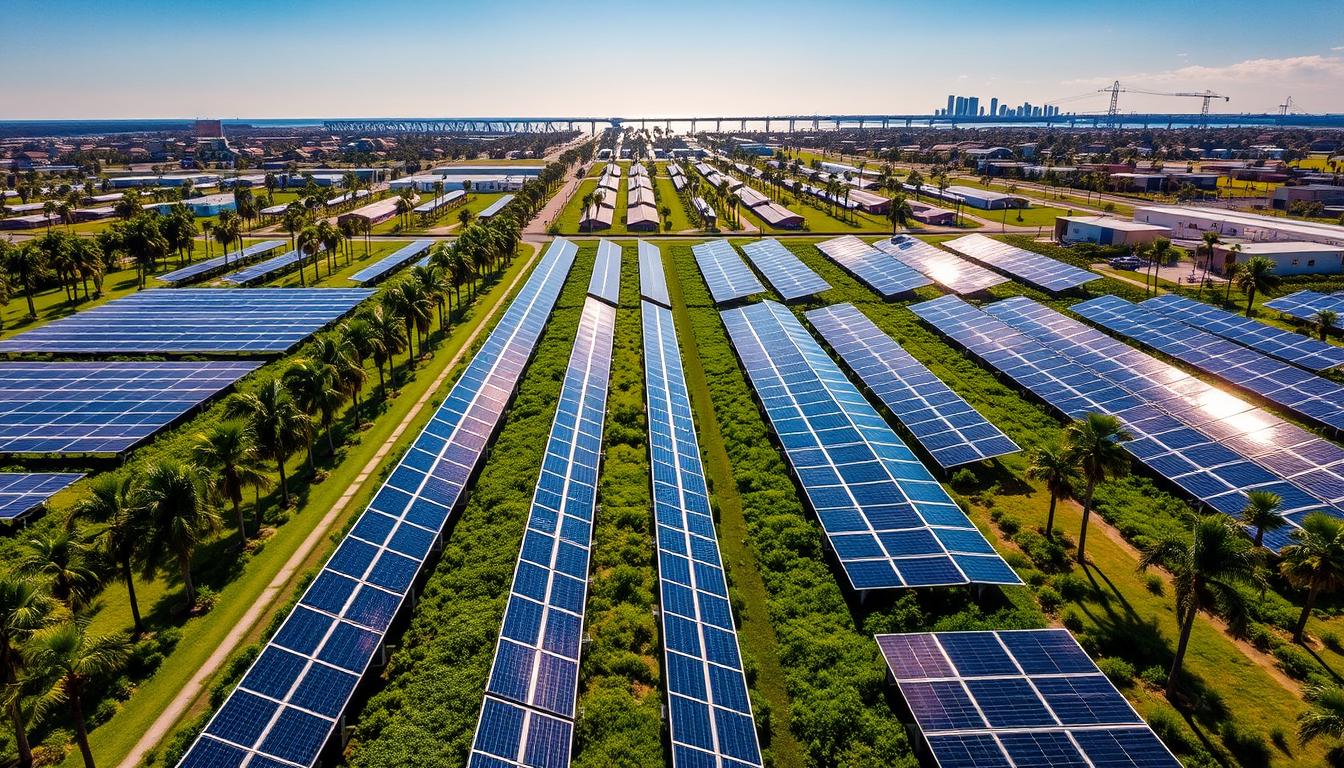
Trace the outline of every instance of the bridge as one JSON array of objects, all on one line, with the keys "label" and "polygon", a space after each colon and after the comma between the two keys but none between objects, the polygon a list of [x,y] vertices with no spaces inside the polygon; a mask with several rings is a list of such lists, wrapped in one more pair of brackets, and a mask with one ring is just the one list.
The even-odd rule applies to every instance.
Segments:
[{"label": "bridge", "polygon": [[587,128],[590,133],[607,128],[660,126],[670,132],[674,124],[690,128],[687,132],[735,130],[761,130],[814,131],[847,128],[878,128],[1032,126],[1052,128],[1099,128],[1117,124],[1122,127],[1137,128],[1240,127],[1254,126],[1314,128],[1344,128],[1344,114],[1300,114],[1256,113],[1234,114],[1160,113],[1103,114],[1066,113],[1048,116],[893,114],[777,115],[669,117],[487,117],[465,118],[392,118],[324,120],[324,129],[343,134],[384,134],[407,133],[436,134],[505,134],[570,132]]}]

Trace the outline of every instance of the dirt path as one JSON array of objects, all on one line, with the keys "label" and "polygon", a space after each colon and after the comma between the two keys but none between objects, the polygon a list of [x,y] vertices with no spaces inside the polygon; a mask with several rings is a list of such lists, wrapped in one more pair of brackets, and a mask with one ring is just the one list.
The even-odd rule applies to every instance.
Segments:
[{"label": "dirt path", "polygon": [[572,176],[566,181],[561,189],[549,199],[543,208],[523,229],[523,235],[539,236],[546,235],[548,227],[556,220],[579,186],[587,177],[589,165],[581,165],[577,176]]},{"label": "dirt path", "polygon": [[258,623],[287,591],[287,587],[315,550],[327,540],[331,528],[358,494],[415,419],[437,394],[455,367],[468,352],[479,335],[512,294],[516,286],[527,276],[541,249],[535,247],[527,262],[484,315],[459,350],[448,362],[383,444],[364,466],[349,487],[276,574],[258,598],[204,663],[183,686],[119,764],[119,768],[137,768],[150,750],[163,741],[179,720],[206,691],[207,683],[252,632]]}]

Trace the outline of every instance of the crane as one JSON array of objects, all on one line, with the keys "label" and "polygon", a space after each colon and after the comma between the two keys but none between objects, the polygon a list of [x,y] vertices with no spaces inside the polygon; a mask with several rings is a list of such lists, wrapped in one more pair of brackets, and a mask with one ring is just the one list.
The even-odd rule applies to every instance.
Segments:
[{"label": "crane", "polygon": [[1286,98],[1284,103],[1279,105],[1280,113],[1281,116],[1287,116],[1292,110],[1294,106],[1292,95],[1291,95]]},{"label": "crane", "polygon": [[1207,125],[1207,117],[1209,113],[1209,107],[1211,99],[1221,99],[1226,102],[1230,101],[1230,97],[1207,90],[1203,92],[1158,92],[1139,89],[1122,87],[1117,79],[1110,88],[1099,89],[1099,93],[1110,93],[1111,97],[1108,112],[1109,121],[1113,127],[1118,124],[1118,94],[1122,92],[1161,96],[1202,98],[1203,102],[1201,112],[1203,123]]}]

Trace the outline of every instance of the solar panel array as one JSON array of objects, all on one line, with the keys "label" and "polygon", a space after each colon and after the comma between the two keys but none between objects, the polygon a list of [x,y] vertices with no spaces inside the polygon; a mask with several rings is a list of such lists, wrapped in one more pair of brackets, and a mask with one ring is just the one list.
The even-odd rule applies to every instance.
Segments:
[{"label": "solar panel array", "polygon": [[512,194],[505,194],[481,211],[476,217],[481,220],[488,220],[496,215],[516,197]]},{"label": "solar panel array", "polygon": [[[1028,333],[975,308],[953,295],[911,306],[915,314],[1069,418],[1080,418],[1093,411],[1115,415],[1135,438],[1122,445],[1134,457],[1192,497],[1223,513],[1236,516],[1245,506],[1248,491],[1267,490],[1282,497],[1285,516],[1292,522],[1323,506],[1320,500],[1223,443],[1243,445],[1251,441],[1227,435],[1227,430],[1241,424],[1258,423],[1250,413],[1222,410],[1225,402],[1212,394],[1183,400],[1178,394],[1144,388],[1151,400],[1108,380],[1082,361],[1093,361],[1101,369],[1136,386],[1157,381],[1162,373],[1153,363],[1122,356],[1091,337],[1074,344],[1061,337],[1039,342]],[[1200,430],[1163,409],[1162,405],[1180,410],[1192,419],[1201,412],[1206,417]],[[1277,549],[1287,542],[1286,530],[1266,532],[1265,545]],[[1025,313],[1030,300],[1008,300],[992,305],[998,313],[1005,313],[1015,305]],[[1092,331],[1116,344],[1124,344]]]},{"label": "solar panel array", "polygon": [[349,277],[351,281],[362,284],[368,284],[380,280],[388,274],[428,251],[434,244],[434,240],[415,240],[369,266],[355,273]]},{"label": "solar panel array", "polygon": [[764,239],[745,244],[742,249],[750,261],[764,276],[778,294],[787,301],[810,296],[831,289],[830,285],[792,252],[775,239]]},{"label": "solar panel array", "polygon": [[[577,694],[579,662],[585,609],[591,539],[615,322],[616,308],[590,297],[585,303],[560,395],[537,485],[488,682],[469,765],[484,768],[500,764],[561,766],[569,763]],[[558,723],[548,722],[548,738],[537,744],[514,725],[529,714],[562,720]]]},{"label": "solar panel array", "polygon": [[759,747],[688,394],[671,310],[649,302],[641,303],[651,475],[657,533],[661,614],[673,768],[744,768],[763,765]]},{"label": "solar panel array", "polygon": [[830,346],[878,397],[939,465],[944,469],[1020,451],[1017,445],[878,327],[852,304],[842,304],[816,309],[806,313],[807,318]]},{"label": "solar panel array", "polygon": [[1151,311],[1118,297],[1107,295],[1075,305],[1070,309],[1091,321],[1256,394],[1305,418],[1338,430],[1344,428],[1344,387],[1296,367],[1183,323],[1154,318]]},{"label": "solar panel array", "polygon": [[18,520],[27,515],[45,502],[49,498],[81,478],[83,474],[75,473],[0,473],[0,522],[10,522]]},{"label": "solar panel array", "polygon": [[944,246],[968,258],[1006,273],[1025,282],[1052,293],[1065,291],[1100,278],[1095,273],[1028,250],[1016,247],[979,234],[972,234],[946,242]]},{"label": "solar panel array", "polygon": [[622,247],[611,241],[604,239],[599,241],[593,270],[588,290],[588,294],[615,306],[619,299]]},{"label": "solar panel array", "polygon": [[941,486],[784,305],[769,301],[720,313],[733,344],[800,484],[806,493],[853,588],[861,590],[976,583],[1021,583]]},{"label": "solar panel array", "polygon": [[1192,326],[1238,343],[1267,355],[1317,372],[1344,365],[1344,347],[1332,345],[1308,336],[1267,325],[1235,313],[1175,294],[1164,294],[1139,303],[1140,307],[1156,311]]},{"label": "solar panel array", "polygon": [[296,248],[273,258],[246,267],[224,277],[225,281],[241,285],[262,281],[289,269],[306,257],[301,250]]},{"label": "solar panel array", "polygon": [[0,362],[0,454],[116,454],[132,448],[258,367],[256,362]]},{"label": "solar panel array", "polygon": [[[215,714],[179,765],[185,768],[312,766],[337,726],[358,680],[366,671],[429,552],[458,503],[507,407],[573,264],[576,247],[565,239],[554,240],[526,283],[429,422],[239,684]],[[533,719],[536,731],[553,733],[545,719]],[[535,746],[545,741],[545,735],[529,742]]]},{"label": "solar panel array", "polygon": [[274,354],[283,352],[347,313],[374,292],[370,289],[276,288],[248,290],[195,288],[145,290],[77,313],[0,341],[0,352],[76,354],[195,354],[236,353]]},{"label": "solar panel array", "polygon": [[252,244],[237,252],[231,253],[193,263],[179,269],[157,276],[158,280],[169,283],[185,283],[219,269],[224,269],[233,264],[240,264],[284,246],[282,239]]},{"label": "solar panel array", "polygon": [[1010,768],[1014,766],[1069,766],[1104,768],[1179,768],[1180,763],[1086,654],[1066,629],[893,634],[875,636],[890,670],[940,768]]},{"label": "solar panel array", "polygon": [[1344,296],[1338,293],[1326,294],[1308,290],[1303,290],[1265,302],[1265,307],[1304,321],[1314,321],[1316,312],[1322,310],[1329,310],[1344,316]]},{"label": "solar panel array", "polygon": [[910,291],[932,283],[927,277],[903,263],[868,245],[853,235],[848,235],[820,243],[816,246],[828,257],[884,297],[889,297]]},{"label": "solar panel array", "polygon": [[715,239],[695,245],[692,249],[694,256],[715,303],[720,304],[744,298],[753,294],[764,292],[765,288],[727,240]]},{"label": "solar panel array", "polygon": [[906,235],[899,235],[893,238],[879,240],[874,244],[876,248],[924,274],[936,283],[957,294],[966,295],[986,290],[991,287],[1009,282],[1009,278],[952,254],[931,244]]},{"label": "solar panel array", "polygon": [[642,297],[666,307],[671,306],[666,279],[662,263],[660,250],[650,243],[640,240],[638,244],[638,252],[640,279],[640,288]]}]

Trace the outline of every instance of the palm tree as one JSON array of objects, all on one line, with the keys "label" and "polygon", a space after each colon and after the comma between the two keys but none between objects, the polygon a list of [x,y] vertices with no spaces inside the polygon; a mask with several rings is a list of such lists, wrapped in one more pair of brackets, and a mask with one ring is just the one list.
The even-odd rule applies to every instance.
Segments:
[{"label": "palm tree", "polygon": [[1305,698],[1309,705],[1308,710],[1298,715],[1298,735],[1299,743],[1304,746],[1319,737],[1326,736],[1337,739],[1344,737],[1344,689],[1337,685],[1312,685],[1305,690]]},{"label": "palm tree", "polygon": [[1047,538],[1053,538],[1053,526],[1058,500],[1072,498],[1074,483],[1078,478],[1078,466],[1067,449],[1059,449],[1048,447],[1041,447],[1032,452],[1026,473],[1028,478],[1043,481],[1050,495],[1050,503],[1047,521],[1044,533]]},{"label": "palm tree", "polygon": [[1203,277],[1197,290],[1197,297],[1202,296],[1202,289],[1207,279],[1209,270],[1213,259],[1215,246],[1221,242],[1218,233],[1210,231],[1203,233],[1202,237],[1203,247],[1205,251],[1205,267]]},{"label": "palm tree", "polygon": [[1130,466],[1129,456],[1121,446],[1123,442],[1130,440],[1132,436],[1115,416],[1093,412],[1070,424],[1066,430],[1065,439],[1066,450],[1071,460],[1079,469],[1085,482],[1082,524],[1078,544],[1077,557],[1078,563],[1085,563],[1085,545],[1096,486],[1109,477],[1123,476],[1128,473]]},{"label": "palm tree", "polygon": [[1316,511],[1304,518],[1300,528],[1291,532],[1292,543],[1281,550],[1280,573],[1289,584],[1298,589],[1306,589],[1307,593],[1303,608],[1293,632],[1294,642],[1303,642],[1307,622],[1318,597],[1323,592],[1332,593],[1344,586],[1344,521]]},{"label": "palm tree", "polygon": [[[343,396],[349,396],[353,402],[352,407],[357,429],[361,424],[359,395],[367,378],[363,365],[363,359],[356,356],[355,350],[348,345],[347,338],[343,332],[319,337],[315,345],[315,357],[331,370],[335,389]],[[328,433],[330,445],[331,429]]]},{"label": "palm tree", "polygon": [[303,228],[297,237],[297,247],[301,254],[298,264],[301,286],[306,286],[305,260],[311,257],[314,263],[315,283],[320,277],[316,256],[322,247],[321,235],[317,227],[309,225]]},{"label": "palm tree", "polygon": [[120,635],[89,635],[84,622],[66,622],[35,633],[23,650],[24,659],[36,678],[45,682],[45,690],[38,695],[34,707],[35,715],[40,718],[57,707],[66,706],[73,721],[76,739],[83,757],[85,768],[96,768],[89,744],[83,697],[90,682],[111,676],[122,669],[130,655],[130,647]]},{"label": "palm tree", "polygon": [[1149,270],[1154,294],[1156,293],[1157,285],[1158,269],[1166,260],[1171,250],[1171,242],[1166,238],[1158,238],[1151,245]]},{"label": "palm tree", "polygon": [[1320,342],[1325,342],[1329,333],[1335,326],[1338,319],[1338,313],[1330,309],[1320,309],[1315,312],[1313,316],[1313,322],[1316,328]]},{"label": "palm tree", "polygon": [[1257,490],[1247,492],[1247,503],[1240,516],[1241,522],[1247,526],[1255,529],[1254,546],[1258,548],[1262,546],[1264,532],[1277,530],[1287,525],[1288,521],[1282,515],[1282,500],[1277,494],[1269,491]]},{"label": "palm tree", "polygon": [[19,689],[24,660],[20,654],[20,647],[37,631],[43,628],[56,607],[56,603],[41,589],[35,580],[12,573],[0,571],[0,700],[4,705],[14,731],[18,757],[18,765],[22,768],[32,768],[33,756],[27,735],[27,721],[21,709]]},{"label": "palm tree", "polygon": [[279,379],[273,378],[262,383],[255,391],[234,394],[226,404],[226,411],[230,416],[244,418],[249,424],[259,455],[276,462],[282,496],[282,502],[285,507],[289,507],[290,499],[288,492],[285,464],[307,427],[307,418],[294,403],[287,390]]},{"label": "palm tree", "polygon": [[215,424],[206,432],[197,435],[192,451],[194,461],[211,472],[211,488],[220,498],[227,499],[231,505],[238,529],[240,550],[246,550],[247,532],[241,508],[244,488],[249,485],[258,486],[264,483],[264,477],[257,467],[256,447],[246,423],[237,419],[229,419]]},{"label": "palm tree", "polygon": [[[332,426],[335,412],[344,401],[344,395],[339,386],[335,370],[330,364],[315,358],[308,359],[302,358],[292,363],[283,373],[283,380],[299,408],[311,417],[318,416],[326,433],[330,453],[334,455],[335,451]],[[310,471],[315,472],[312,443],[308,440],[308,460]]]},{"label": "palm tree", "polygon": [[16,567],[19,573],[44,580],[48,584],[51,595],[63,603],[73,612],[77,611],[96,590],[100,580],[98,573],[91,563],[88,548],[76,532],[63,527],[48,529],[37,533],[23,544],[25,550]]},{"label": "palm tree", "polygon": [[102,527],[98,534],[105,557],[116,563],[128,595],[132,615],[134,635],[139,636],[144,630],[134,584],[133,564],[139,555],[143,531],[142,517],[130,476],[116,473],[97,475],[90,483],[88,495],[80,499],[73,508],[73,519],[85,519]]},{"label": "palm tree", "polygon": [[34,300],[34,296],[40,282],[47,274],[46,254],[29,241],[10,246],[6,240],[4,249],[0,251],[5,257],[3,266],[22,288],[27,302],[30,318],[37,318]]},{"label": "palm tree", "polygon": [[383,295],[383,303],[401,319],[406,331],[408,358],[407,363],[408,367],[413,367],[415,356],[415,349],[413,333],[429,320],[429,298],[424,296],[417,283],[409,279],[401,279],[389,287]]},{"label": "palm tree", "polygon": [[160,561],[169,557],[175,558],[183,583],[188,606],[195,604],[196,592],[191,575],[191,563],[195,548],[219,528],[220,519],[209,498],[199,470],[195,467],[172,459],[161,459],[146,470],[138,495],[146,516],[146,577],[153,577]]},{"label": "palm tree", "polygon": [[410,275],[424,294],[437,309],[440,332],[444,332],[445,326],[444,307],[445,299],[449,294],[450,286],[442,270],[432,263],[424,266],[416,266],[412,268]]},{"label": "palm tree", "polygon": [[378,369],[380,381],[380,389],[386,396],[386,384],[383,374],[384,363],[388,364],[388,375],[391,376],[391,361],[394,355],[399,352],[406,341],[400,319],[395,312],[384,305],[375,305],[366,316],[376,342],[371,348],[371,354]]},{"label": "palm tree", "polygon": [[1170,536],[1146,551],[1140,561],[1141,570],[1160,564],[1172,574],[1175,588],[1176,612],[1180,630],[1176,653],[1167,680],[1166,693],[1169,699],[1173,697],[1196,614],[1201,611],[1223,615],[1234,628],[1244,625],[1246,601],[1239,587],[1259,582],[1258,559],[1234,521],[1221,514],[1212,514],[1196,520],[1191,540]]},{"label": "palm tree", "polygon": [[1246,313],[1247,318],[1251,316],[1255,297],[1257,293],[1271,294],[1280,284],[1281,278],[1274,274],[1274,262],[1262,256],[1254,256],[1239,268],[1234,278],[1235,285],[1247,296]]}]

